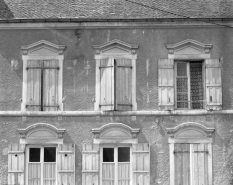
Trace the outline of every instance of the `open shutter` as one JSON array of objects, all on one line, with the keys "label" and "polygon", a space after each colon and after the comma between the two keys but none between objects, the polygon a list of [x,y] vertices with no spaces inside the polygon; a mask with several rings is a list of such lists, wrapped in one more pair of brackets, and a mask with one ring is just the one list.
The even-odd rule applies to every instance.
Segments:
[{"label": "open shutter", "polygon": [[82,185],[98,185],[99,179],[99,145],[93,144],[83,144],[82,159]]},{"label": "open shutter", "polygon": [[44,60],[43,63],[44,63],[43,70],[43,92],[43,111],[56,111],[59,109],[58,102],[58,80],[59,64],[58,60],[54,59],[52,60]]},{"label": "open shutter", "polygon": [[127,111],[128,110],[132,110],[132,63],[131,59],[116,59],[116,110],[123,110]]},{"label": "open shutter", "polygon": [[208,145],[212,145],[210,144],[192,144],[191,150],[192,150],[192,171],[192,184],[199,184],[206,185],[210,185],[212,184],[212,180],[210,179],[212,175],[210,177],[209,174],[209,157],[212,156],[211,152],[209,152]]},{"label": "open shutter", "polygon": [[17,144],[10,144],[8,150],[8,184],[12,184],[25,185],[24,180],[24,165],[25,167],[24,161],[25,145],[20,144],[16,143]]},{"label": "open shutter", "polygon": [[71,185],[75,184],[75,144],[60,144],[58,145],[57,160],[57,178],[58,185]]},{"label": "open shutter", "polygon": [[132,149],[132,157],[133,175],[133,185],[149,185],[150,183],[150,148],[149,143],[142,143],[138,144],[133,144]]},{"label": "open shutter", "polygon": [[173,110],[174,108],[174,67],[174,60],[168,59],[159,59],[158,66],[158,88],[159,102],[159,106],[161,110]]},{"label": "open shutter", "polygon": [[208,110],[212,109],[213,110],[221,110],[222,108],[222,96],[221,69],[221,64],[219,59],[207,59],[205,60],[206,64],[206,101],[207,101],[206,105],[206,109]]},{"label": "open shutter", "polygon": [[101,110],[105,111],[110,110],[114,110],[114,59],[112,58],[106,58],[108,59],[104,59],[100,60],[100,99],[100,106]]},{"label": "open shutter", "polygon": [[189,185],[190,185],[190,144],[175,144],[174,149],[175,173],[175,179],[174,177],[175,183],[173,184],[178,185],[182,184]]},{"label": "open shutter", "polygon": [[27,93],[26,98],[27,96],[26,105],[26,110],[31,111],[40,111],[41,109],[41,70],[42,61],[40,60],[28,60],[27,63]]}]

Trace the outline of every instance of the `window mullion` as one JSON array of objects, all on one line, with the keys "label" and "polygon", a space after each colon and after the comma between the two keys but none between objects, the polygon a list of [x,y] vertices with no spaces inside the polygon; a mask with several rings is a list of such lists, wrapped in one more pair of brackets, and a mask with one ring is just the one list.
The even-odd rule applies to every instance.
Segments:
[{"label": "window mullion", "polygon": [[114,147],[114,151],[115,155],[114,153],[115,159],[114,158],[115,163],[115,183],[113,184],[118,185],[118,147]]},{"label": "window mullion", "polygon": [[41,185],[43,185],[44,179],[43,181],[43,176],[44,168],[43,170],[44,166],[44,147],[41,147],[41,163],[40,161],[41,165]]},{"label": "window mullion", "polygon": [[41,111],[43,111],[43,89],[44,83],[43,85],[44,79],[44,61],[42,61],[41,64]]},{"label": "window mullion", "polygon": [[117,110],[117,104],[116,89],[116,78],[117,64],[116,60],[114,58],[114,70],[113,68],[114,72],[114,85],[113,89],[114,93],[114,110]]},{"label": "window mullion", "polygon": [[191,99],[191,90],[190,75],[190,62],[187,62],[187,71],[188,85],[188,106],[191,110],[191,102],[192,104]]}]

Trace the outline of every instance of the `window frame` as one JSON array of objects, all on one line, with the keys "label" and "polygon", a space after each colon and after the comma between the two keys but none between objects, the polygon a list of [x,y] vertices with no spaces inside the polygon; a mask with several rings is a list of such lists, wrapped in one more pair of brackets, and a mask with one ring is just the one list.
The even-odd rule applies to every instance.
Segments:
[{"label": "window frame", "polygon": [[[176,60],[178,59],[174,60],[174,91],[175,109],[180,110],[203,110],[205,109],[206,101],[206,93],[205,74],[205,60],[199,59],[200,60],[195,59],[191,60]],[[193,62],[202,62],[202,73],[203,91],[203,108],[199,109],[195,109],[191,108],[191,90],[190,73],[190,63]],[[177,108],[177,75],[177,63],[187,63],[186,70],[187,68],[188,85],[188,108]]]},{"label": "window frame", "polygon": [[137,110],[136,93],[136,65],[137,55],[135,49],[139,48],[138,47],[137,45],[131,45],[116,39],[111,41],[110,41],[101,45],[94,45],[93,47],[95,50],[96,70],[96,78],[95,97],[94,111],[99,111],[102,109],[98,106],[100,105],[100,101],[101,85],[100,87],[101,81],[100,76],[100,72],[99,67],[100,69],[100,63],[101,59],[110,58],[118,59],[116,58],[131,59],[132,71],[132,111]]},{"label": "window frame", "polygon": [[58,73],[58,86],[57,90],[58,96],[57,94],[58,101],[59,111],[63,111],[63,104],[62,100],[63,92],[62,86],[63,88],[63,68],[64,52],[65,46],[63,45],[57,45],[47,41],[43,40],[42,40],[35,43],[25,46],[20,47],[22,51],[23,69],[23,81],[22,96],[21,111],[27,111],[26,105],[27,103],[27,69],[28,65],[27,64],[29,60],[54,60],[52,59],[58,60],[58,64],[59,68]]},{"label": "window frame", "polygon": [[[214,128],[208,128],[204,126],[201,124],[193,122],[189,122],[187,123],[183,123],[175,127],[171,128],[166,128],[166,130],[169,135],[168,143],[169,143],[170,166],[170,185],[175,185],[175,153],[174,155],[175,148],[175,144],[190,144],[190,149],[192,148],[192,144],[208,144],[208,158],[207,156],[208,161],[208,165],[207,169],[208,175],[208,185],[212,185],[213,183],[213,171],[212,167],[213,161],[212,162],[213,156],[213,151],[212,153],[213,147],[213,134],[215,130]],[[188,136],[183,135],[181,134],[186,132],[187,130],[189,134]],[[190,158],[190,169],[191,165],[192,159]],[[195,135],[197,133],[201,134],[199,136]],[[195,131],[190,134],[191,130]],[[191,150],[190,151],[190,155],[192,155]],[[191,168],[190,172],[191,172],[193,170]],[[190,179],[192,175],[190,173],[190,177]]]},{"label": "window frame", "polygon": [[132,185],[133,177],[132,160],[132,144],[100,144],[100,173],[99,171],[100,175],[100,185],[102,185],[102,171],[103,167],[102,169],[103,159],[103,148],[114,148],[114,156],[115,172],[115,178],[114,185],[118,185],[118,165],[116,164],[120,163],[116,160],[118,160],[118,150],[116,150],[120,147],[129,147],[130,149],[130,163],[129,161],[130,165],[130,183],[128,184]]},{"label": "window frame", "polygon": [[55,147],[56,149],[56,160],[55,165],[56,163],[55,168],[55,175],[56,181],[55,179],[55,184],[57,184],[57,153],[58,149],[57,151],[58,146],[54,144],[43,145],[37,144],[28,144],[30,145],[26,145],[26,173],[25,177],[26,183],[24,184],[28,185],[28,168],[29,168],[28,166],[30,162],[29,161],[29,149],[32,148],[38,148],[42,149],[40,151],[40,156],[41,172],[41,184],[39,185],[43,185],[44,184],[43,181],[44,181],[43,176],[43,170],[45,161],[44,163],[43,159],[44,161],[44,148],[47,147]]}]

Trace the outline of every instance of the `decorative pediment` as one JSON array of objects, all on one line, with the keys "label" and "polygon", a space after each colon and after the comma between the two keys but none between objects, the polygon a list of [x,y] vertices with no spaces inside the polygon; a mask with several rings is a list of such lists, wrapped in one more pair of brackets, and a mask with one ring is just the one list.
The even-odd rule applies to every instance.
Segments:
[{"label": "decorative pediment", "polygon": [[95,138],[104,139],[128,139],[137,138],[137,136],[140,130],[139,128],[134,128],[134,129],[124,124],[120,123],[110,123],[98,128],[92,129],[93,135],[94,133]]},{"label": "decorative pediment", "polygon": [[168,128],[166,129],[171,138],[184,139],[196,139],[194,138],[200,139],[205,138],[212,137],[212,135],[215,130],[214,128],[208,128],[198,123],[190,122],[186,123],[184,123],[177,126],[173,128]]},{"label": "decorative pediment", "polygon": [[98,54],[106,54],[110,53],[119,54],[126,54],[126,53],[130,54],[134,54],[136,53],[136,49],[138,49],[138,45],[132,45],[116,39],[115,39],[100,45],[93,45],[94,50],[95,48],[95,53]]},{"label": "decorative pediment", "polygon": [[179,54],[190,55],[205,54],[209,54],[212,47],[212,45],[210,44],[206,44],[190,39],[186,39],[188,40],[185,40],[175,44],[167,44],[166,46],[169,52],[169,54]]},{"label": "decorative pediment", "polygon": [[21,48],[23,52],[23,55],[38,55],[42,54],[45,55],[58,54],[60,55],[64,53],[65,47],[64,45],[57,45],[53,43],[43,40],[36,42],[32,44],[26,46],[22,46]]},{"label": "decorative pediment", "polygon": [[54,126],[49,124],[43,123],[36,123],[38,124],[34,124],[24,129],[18,129],[18,131],[20,135],[21,138],[26,139],[46,140],[53,139],[63,138],[64,132],[65,134],[65,129],[58,129]]}]

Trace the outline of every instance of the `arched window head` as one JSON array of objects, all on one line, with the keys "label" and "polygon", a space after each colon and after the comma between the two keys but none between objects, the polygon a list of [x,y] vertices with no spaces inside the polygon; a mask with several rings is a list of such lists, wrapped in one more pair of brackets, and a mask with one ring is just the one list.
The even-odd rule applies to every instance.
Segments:
[{"label": "arched window head", "polygon": [[24,129],[18,129],[18,131],[20,135],[20,143],[23,144],[35,144],[40,143],[61,144],[63,143],[63,136],[65,132],[65,129],[59,129],[54,126],[50,124],[44,123],[36,123],[38,124],[34,124]]}]

